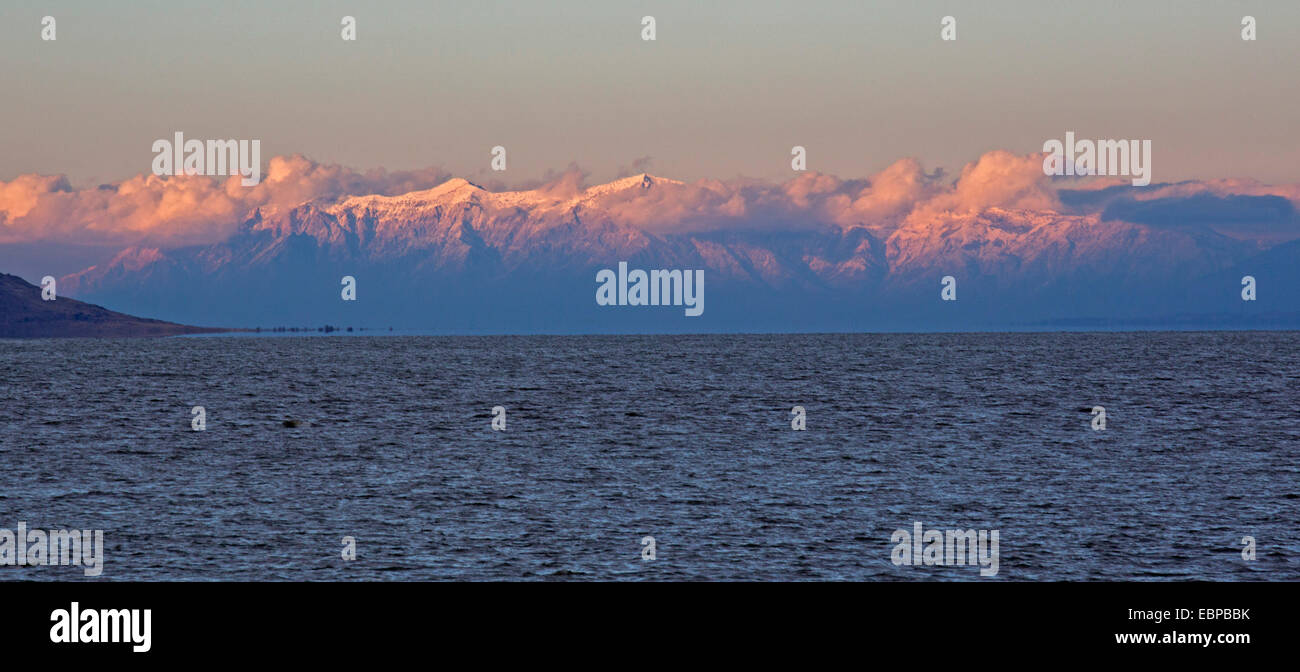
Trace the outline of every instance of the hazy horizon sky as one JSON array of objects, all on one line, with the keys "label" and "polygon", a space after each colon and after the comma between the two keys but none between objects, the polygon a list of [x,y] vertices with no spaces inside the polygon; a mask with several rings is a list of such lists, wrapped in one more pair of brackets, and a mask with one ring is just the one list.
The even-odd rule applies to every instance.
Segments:
[{"label": "hazy horizon sky", "polygon": [[[1294,136],[1300,100],[1300,3],[1286,1],[1089,3],[915,1],[903,2],[644,1],[640,2],[156,2],[110,3],[65,0],[0,6],[0,88],[6,92],[5,123],[0,128],[0,182],[28,173],[66,174],[79,188],[150,172],[152,141],[182,130],[188,138],[261,139],[261,159],[295,153],[356,168],[408,169],[435,166],[471,179],[521,184],[577,162],[596,183],[648,166],[648,172],[684,180],[733,177],[790,178],[790,147],[807,147],[809,169],[849,177],[866,177],[907,156],[953,173],[991,149],[1027,154],[1072,130],[1080,137],[1151,139],[1155,182],[1247,176],[1271,183],[1300,183],[1300,145]],[[938,35],[943,15],[957,18],[958,40],[944,43]],[[508,172],[489,171],[492,146],[507,147]],[[57,41],[40,40],[41,16],[57,19]],[[1242,15],[1258,20],[1258,40],[1240,39]],[[340,19],[356,16],[358,40],[342,41]],[[641,40],[641,16],[656,17],[657,41]]]}]

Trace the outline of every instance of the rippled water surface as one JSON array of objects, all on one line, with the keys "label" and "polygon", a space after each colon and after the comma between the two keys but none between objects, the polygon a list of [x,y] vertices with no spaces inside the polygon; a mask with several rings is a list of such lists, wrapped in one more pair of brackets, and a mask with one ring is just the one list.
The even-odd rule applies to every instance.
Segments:
[{"label": "rippled water surface", "polygon": [[[930,580],[1300,579],[1300,358],[1296,333],[998,334],[576,337],[314,337],[0,341],[0,528],[103,529],[106,579],[333,580],[515,579]],[[890,534],[920,521],[926,528],[1000,530],[1000,564],[996,578],[981,579],[977,567],[894,566]],[[80,567],[0,567],[0,578],[81,579]],[[191,431],[191,406],[206,407],[207,431]],[[507,431],[491,431],[491,408],[507,408]],[[807,431],[790,429],[794,405],[807,408]],[[357,538],[357,561],[340,558],[344,535]],[[1093,405],[1106,408],[1106,431],[1090,429]],[[1241,559],[1243,536],[1256,538],[1257,560]],[[656,560],[641,560],[641,539],[656,539]]]}]

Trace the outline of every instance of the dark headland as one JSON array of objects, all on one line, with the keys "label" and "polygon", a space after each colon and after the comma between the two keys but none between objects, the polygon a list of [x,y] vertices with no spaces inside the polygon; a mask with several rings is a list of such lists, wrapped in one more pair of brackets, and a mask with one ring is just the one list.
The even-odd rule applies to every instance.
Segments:
[{"label": "dark headland", "polygon": [[18,276],[0,273],[0,338],[119,337],[156,337],[186,334],[221,333],[243,330],[198,327],[133,316],[109,310],[99,306],[59,296],[54,300],[46,301],[42,299],[40,287],[30,284]]}]

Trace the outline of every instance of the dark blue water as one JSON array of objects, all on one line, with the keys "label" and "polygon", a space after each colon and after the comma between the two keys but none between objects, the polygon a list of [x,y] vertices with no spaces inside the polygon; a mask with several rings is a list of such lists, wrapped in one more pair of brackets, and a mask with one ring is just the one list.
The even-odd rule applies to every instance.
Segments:
[{"label": "dark blue water", "polygon": [[[574,337],[330,337],[0,341],[0,528],[104,529],[104,580],[425,580],[429,579],[998,580],[1298,580],[1300,575],[1300,358],[1296,333],[1198,333]],[[917,522],[929,529],[999,530],[999,572],[983,579],[977,567],[895,566],[890,535]],[[83,579],[80,567],[0,567],[0,579]],[[207,430],[191,431],[191,406],[206,408]],[[807,408],[807,431],[790,429],[794,405]],[[506,407],[507,431],[491,430],[492,407]],[[1090,429],[1094,405],[1106,408],[1107,429]],[[343,536],[357,539],[357,560],[341,558]],[[1241,558],[1243,536],[1256,538],[1256,560]],[[642,537],[655,538],[656,559],[641,560]]]}]

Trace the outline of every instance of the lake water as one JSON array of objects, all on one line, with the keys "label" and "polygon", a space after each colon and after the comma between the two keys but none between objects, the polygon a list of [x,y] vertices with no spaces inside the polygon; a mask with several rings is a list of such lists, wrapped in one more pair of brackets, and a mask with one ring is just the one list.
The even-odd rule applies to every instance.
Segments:
[{"label": "lake water", "polygon": [[[0,341],[0,528],[104,529],[104,580],[680,580],[1300,580],[1300,352],[1294,332],[1168,333],[523,337],[354,336]],[[890,534],[918,523],[928,529],[999,530],[999,572],[983,579],[977,566],[896,566]],[[0,579],[80,580],[81,567],[0,567]],[[791,429],[791,408],[806,408],[806,431]],[[193,406],[205,407],[206,430],[191,430]],[[356,538],[356,561],[341,558],[343,536]],[[494,406],[506,408],[506,431],[491,429]],[[1105,408],[1106,430],[1092,430],[1093,405]],[[1241,558],[1246,535],[1256,539],[1256,560]],[[645,536],[654,537],[655,560],[641,559]]]}]

